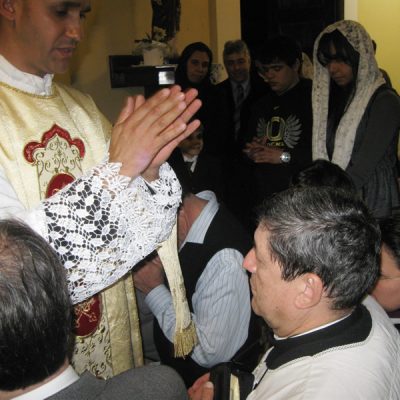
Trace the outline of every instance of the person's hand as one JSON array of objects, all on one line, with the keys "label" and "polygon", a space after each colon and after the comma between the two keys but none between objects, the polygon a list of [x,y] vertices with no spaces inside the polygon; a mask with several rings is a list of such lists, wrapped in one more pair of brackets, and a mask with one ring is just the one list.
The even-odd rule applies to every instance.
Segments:
[{"label": "person's hand", "polygon": [[115,124],[112,134],[110,146],[110,162],[122,162],[120,173],[133,178],[141,174],[151,166],[147,178],[151,180],[157,178],[158,168],[166,159],[178,143],[197,129],[199,122],[195,121],[186,126],[186,123],[200,107],[201,102],[195,99],[198,93],[193,89],[186,94],[182,93],[178,86],[171,89],[163,89],[147,100],[141,96],[129,97]]},{"label": "person's hand", "polygon": [[188,393],[190,400],[213,400],[214,388],[213,384],[209,381],[210,377],[209,372],[199,378],[195,381],[191,388],[189,388]]},{"label": "person's hand", "polygon": [[133,273],[134,279],[134,283],[135,287],[147,295],[152,289],[164,283],[164,273],[162,264],[158,256],[155,256],[152,260],[147,262],[141,267]]},{"label": "person's hand", "polygon": [[259,143],[259,140],[255,139],[254,138],[252,142],[246,143],[244,150],[243,148],[243,153],[247,155],[250,159],[254,161],[254,156],[258,151],[262,150],[263,146]]},{"label": "person's hand", "polygon": [[251,142],[252,143],[247,143],[245,149],[243,150],[246,155],[252,160],[256,163],[282,164],[280,157],[284,151],[280,148],[269,146],[262,145],[255,141]]},{"label": "person's hand", "polygon": [[[150,181],[158,178],[158,172],[159,168],[167,159],[180,142],[186,138],[200,126],[200,120],[193,120],[186,128],[183,134],[180,135],[162,148],[161,149],[152,161],[149,166],[141,175],[148,181]],[[179,118],[186,124],[198,110],[201,104],[200,100],[196,100],[197,91],[193,89],[189,89],[185,94],[185,102],[187,106],[186,110],[182,114]],[[170,89],[172,93],[180,91],[180,86],[175,86]]]}]

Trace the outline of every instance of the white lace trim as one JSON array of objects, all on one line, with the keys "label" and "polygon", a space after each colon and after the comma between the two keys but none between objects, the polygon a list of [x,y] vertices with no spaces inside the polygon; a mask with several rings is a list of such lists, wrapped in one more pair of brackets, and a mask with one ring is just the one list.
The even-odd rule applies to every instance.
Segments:
[{"label": "white lace trim", "polygon": [[341,119],[336,132],[332,162],[337,164],[344,169],[348,166],[352,152],[357,129],[370,99],[378,87],[385,83],[376,61],[374,54],[371,38],[362,25],[354,21],[345,20],[330,25],[319,35],[314,44],[314,74],[312,96],[313,120],[313,159],[323,158],[328,159],[326,144],[326,136],[328,111],[330,77],[327,69],[320,64],[317,57],[317,52],[320,40],[323,35],[337,29],[342,33],[353,47],[360,55],[359,65],[356,84],[356,91],[353,99],[346,112]]},{"label": "white lace trim", "polygon": [[160,169],[160,178],[149,185],[140,177],[131,182],[130,178],[119,175],[120,165],[106,162],[94,168],[89,173],[75,181],[41,204],[46,216],[49,242],[59,255],[68,272],[68,283],[73,303],[78,303],[107,287],[116,281],[167,238],[174,224],[176,213],[181,197],[180,185],[169,165],[165,163]]}]

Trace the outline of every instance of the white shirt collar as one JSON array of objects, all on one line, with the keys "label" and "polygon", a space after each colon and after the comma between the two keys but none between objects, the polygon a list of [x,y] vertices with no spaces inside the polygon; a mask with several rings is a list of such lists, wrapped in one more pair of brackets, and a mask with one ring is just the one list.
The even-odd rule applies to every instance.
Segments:
[{"label": "white shirt collar", "polygon": [[38,76],[23,72],[18,69],[8,61],[3,57],[5,56],[0,55],[0,81],[20,90],[33,94],[40,95],[52,95],[52,88],[53,74],[47,74],[42,78]]},{"label": "white shirt collar", "polygon": [[68,366],[62,373],[55,378],[39,387],[33,390],[23,394],[14,398],[14,400],[42,400],[51,396],[59,392],[65,388],[71,385],[79,379],[79,377],[72,367]]},{"label": "white shirt collar", "polygon": [[183,158],[185,162],[193,162],[197,161],[198,157],[198,155],[193,156],[189,156],[187,155],[182,153]]},{"label": "white shirt collar", "polygon": [[190,229],[185,239],[180,248],[181,249],[186,243],[186,242],[202,244],[204,241],[205,236],[211,223],[219,208],[218,202],[215,195],[212,191],[206,190],[196,194],[196,196],[209,202],[205,206],[200,214],[196,219]]},{"label": "white shirt collar", "polygon": [[[350,311],[350,313],[342,317],[337,320],[333,321],[305,332],[289,337],[292,338],[299,337],[305,335],[321,330],[330,326],[338,323],[349,317],[352,313]],[[289,338],[287,337],[280,337],[274,334],[274,338],[277,340],[284,340]]]},{"label": "white shirt collar", "polygon": [[185,163],[188,162],[192,163],[191,164],[190,169],[191,172],[194,172],[195,169],[197,164],[198,159],[198,155],[191,157],[186,155],[182,153],[183,158]]}]

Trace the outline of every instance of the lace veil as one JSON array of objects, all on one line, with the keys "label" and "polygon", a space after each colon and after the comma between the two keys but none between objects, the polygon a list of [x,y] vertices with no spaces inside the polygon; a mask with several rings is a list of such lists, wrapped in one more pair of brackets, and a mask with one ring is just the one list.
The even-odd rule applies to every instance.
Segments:
[{"label": "lace veil", "polygon": [[335,23],[327,27],[317,38],[314,45],[314,74],[312,96],[313,120],[313,159],[328,159],[326,144],[326,137],[330,81],[329,71],[318,62],[317,53],[320,40],[323,35],[337,29],[341,32],[353,47],[360,55],[355,94],[353,99],[346,112],[341,119],[337,128],[336,132],[333,156],[331,161],[344,169],[348,166],[351,156],[358,126],[372,96],[378,87],[385,83],[376,61],[371,39],[365,28],[356,21],[344,20]]}]

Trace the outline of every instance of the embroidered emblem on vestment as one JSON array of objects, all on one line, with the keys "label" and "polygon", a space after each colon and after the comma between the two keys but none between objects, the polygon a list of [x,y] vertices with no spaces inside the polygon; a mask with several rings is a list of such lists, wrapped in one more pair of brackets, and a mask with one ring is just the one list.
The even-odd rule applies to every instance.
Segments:
[{"label": "embroidered emblem on vestment", "polygon": [[100,296],[96,295],[89,299],[75,306],[74,309],[75,318],[74,325],[74,333],[78,336],[83,337],[88,336],[95,332],[100,322],[101,312],[101,305]]},{"label": "embroidered emblem on vestment", "polygon": [[[69,132],[54,124],[52,128],[43,134],[41,142],[34,141],[27,144],[24,148],[24,158],[31,164],[36,167],[37,174],[41,199],[45,199],[50,197],[67,185],[74,181],[76,177],[82,175],[81,161],[85,155],[85,146],[83,141],[78,138],[72,138]],[[86,301],[78,305],[74,308],[75,316],[75,326],[74,331],[77,336],[87,336],[95,332],[101,319],[101,304],[99,295],[96,295]]]},{"label": "embroidered emblem on vestment", "polygon": [[55,124],[51,129],[43,134],[41,142],[31,142],[26,145],[23,152],[25,159],[36,167],[39,185],[40,198],[44,199],[49,197],[62,188],[73,181],[77,175],[82,175],[81,161],[85,154],[85,147],[83,142],[80,138],[72,139],[69,133]]}]

